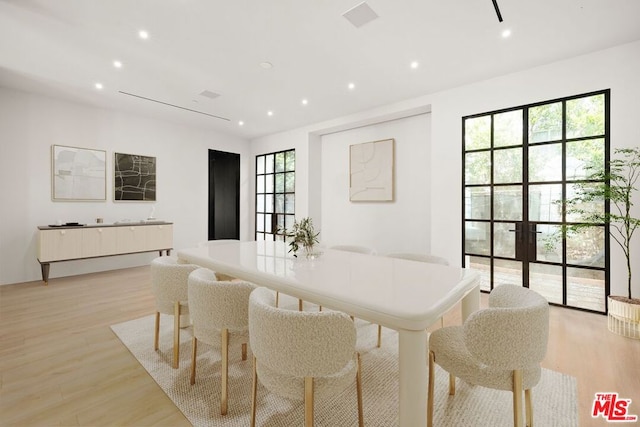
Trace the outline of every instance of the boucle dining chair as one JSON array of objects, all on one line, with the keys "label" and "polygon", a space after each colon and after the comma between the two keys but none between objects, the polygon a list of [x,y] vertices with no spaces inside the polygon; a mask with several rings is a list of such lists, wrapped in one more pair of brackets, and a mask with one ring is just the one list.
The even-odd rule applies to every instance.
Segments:
[{"label": "boucle dining chair", "polygon": [[459,377],[467,383],[494,389],[513,391],[514,426],[519,427],[523,426],[522,401],[522,390],[525,392],[525,405],[526,425],[531,427],[533,423],[533,414],[531,390],[539,381],[541,376],[540,364],[547,351],[549,324],[549,307],[547,302],[541,295],[524,287],[513,285],[502,285],[493,289],[489,296],[489,308],[476,311],[460,326],[454,326],[438,329],[429,336],[429,369],[427,415],[427,427],[433,426],[434,384],[435,362],[450,374],[449,395],[455,394],[455,376]]},{"label": "boucle dining chair", "polygon": [[193,264],[183,263],[175,256],[164,256],[155,258],[150,264],[151,278],[151,287],[156,300],[154,344],[154,350],[158,351],[159,347],[160,313],[174,316],[173,362],[173,368],[178,368],[179,364],[180,331],[181,325],[181,316],[185,317],[189,315],[188,298],[188,277],[191,272],[199,267]]},{"label": "boucle dining chair", "polygon": [[253,378],[251,427],[256,424],[257,388],[258,381],[270,391],[282,397],[304,401],[304,426],[313,427],[314,413],[314,399],[335,395],[350,386],[356,379],[356,385],[359,427],[363,427],[360,363],[359,354],[355,352],[356,330],[348,315],[337,311],[311,312],[288,310],[275,307],[274,293],[266,288],[258,288],[252,292],[249,302],[249,328],[250,344],[254,355],[253,362]]},{"label": "boucle dining chair", "polygon": [[193,328],[191,368],[190,384],[195,384],[198,341],[220,348],[221,354],[221,388],[220,413],[226,416],[228,404],[228,375],[229,347],[240,343],[242,360],[246,360],[247,354],[248,330],[248,303],[250,295],[255,286],[248,282],[236,280],[232,281],[220,281],[214,272],[205,268],[198,268],[189,275],[188,282],[188,293],[190,314]]},{"label": "boucle dining chair", "polygon": [[[443,265],[447,266],[449,265],[448,261],[444,258],[434,255],[423,253],[404,252],[402,253],[391,253],[386,255],[392,258],[410,260],[420,262],[435,264]],[[440,320],[441,327],[445,326],[444,325],[444,317],[441,317]]]},{"label": "boucle dining chair", "polygon": [[[368,247],[356,245],[336,245],[329,248],[332,249],[344,251],[371,255],[375,255],[376,251],[373,249]],[[377,347],[379,348],[381,347],[382,331],[382,326],[378,324],[377,339]],[[352,320],[354,319],[352,315]]]}]

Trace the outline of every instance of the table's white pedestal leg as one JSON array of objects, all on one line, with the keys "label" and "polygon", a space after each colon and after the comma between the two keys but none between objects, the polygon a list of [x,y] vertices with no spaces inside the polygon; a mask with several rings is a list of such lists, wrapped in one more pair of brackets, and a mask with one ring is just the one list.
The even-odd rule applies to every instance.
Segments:
[{"label": "table's white pedestal leg", "polygon": [[399,330],[399,427],[406,427],[426,426],[426,406],[427,390],[428,368],[426,356],[426,330],[417,331]]}]

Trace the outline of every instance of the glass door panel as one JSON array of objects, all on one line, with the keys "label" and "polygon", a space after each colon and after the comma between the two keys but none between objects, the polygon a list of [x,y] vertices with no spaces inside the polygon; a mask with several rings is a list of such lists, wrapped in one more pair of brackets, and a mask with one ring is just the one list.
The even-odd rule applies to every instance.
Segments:
[{"label": "glass door panel", "polygon": [[530,146],[528,152],[528,163],[529,182],[537,182],[560,181],[562,178],[562,144],[547,144],[543,145]]},{"label": "glass door panel", "polygon": [[521,110],[516,110],[495,114],[493,118],[494,122],[493,146],[496,147],[511,146],[522,145],[523,111]]},{"label": "glass door panel", "polygon": [[577,268],[567,268],[567,305],[603,312],[605,309],[605,288],[605,275],[603,271]]},{"label": "glass door panel", "polygon": [[529,265],[529,288],[539,293],[546,298],[549,302],[557,304],[563,304],[563,270],[561,266],[534,263]]},{"label": "glass door panel", "polygon": [[480,277],[480,289],[483,291],[491,291],[491,259],[486,257],[471,256],[467,256],[466,259],[465,265],[475,270],[479,273]]},{"label": "glass door panel", "polygon": [[567,263],[570,264],[603,268],[605,265],[605,231],[603,226],[594,226],[576,231],[571,233],[571,238],[567,240],[566,244],[567,258]]},{"label": "glass door panel", "polygon": [[480,184],[491,184],[491,161],[490,152],[474,152],[467,155],[465,159],[465,182],[467,185]]},{"label": "glass door panel", "polygon": [[522,148],[513,148],[513,149],[494,150],[494,184],[507,183],[518,183],[522,182]]},{"label": "glass door panel", "polygon": [[[608,290],[608,231],[606,226],[590,220],[590,212],[603,213],[607,208],[603,200],[587,200],[576,206],[581,213],[566,214],[565,204],[580,188],[603,185],[602,181],[586,181],[589,175],[604,168],[609,151],[608,119],[609,90],[463,118],[464,175],[463,180],[463,223],[465,264],[481,273],[481,289],[489,290],[496,286],[509,283],[532,288],[546,297],[551,303],[604,312]],[[572,225],[580,225],[579,231],[574,231]]]},{"label": "glass door panel", "polygon": [[529,199],[529,221],[562,221],[562,184],[545,184],[541,185],[528,185],[529,191],[528,195]]},{"label": "glass door panel", "polygon": [[491,116],[482,116],[465,120],[465,150],[471,150],[486,149],[491,146]]},{"label": "glass door panel", "polygon": [[494,287],[505,284],[516,285],[522,286],[522,262],[518,261],[511,261],[499,259],[494,259],[494,279],[493,277]]},{"label": "glass door panel", "polygon": [[486,222],[481,222],[467,221],[465,231],[465,252],[471,254],[491,255],[490,223]]},{"label": "glass door panel", "polygon": [[487,186],[485,187],[467,187],[465,190],[465,217],[468,219],[491,219],[491,188]]},{"label": "glass door panel", "polygon": [[528,108],[529,124],[528,140],[530,144],[549,141],[558,140],[562,138],[563,121],[562,106],[562,102],[555,102],[534,107]]},{"label": "glass door panel", "polygon": [[534,261],[542,261],[554,263],[562,263],[562,242],[556,237],[561,235],[562,229],[560,225],[540,224],[536,224],[536,249]]},{"label": "glass door panel", "polygon": [[494,223],[494,234],[493,245],[494,247],[493,256],[516,259],[516,242],[521,224],[511,223]]},{"label": "glass door panel", "polygon": [[494,188],[494,214],[493,219],[498,220],[522,220],[522,185],[516,186],[502,186]]}]

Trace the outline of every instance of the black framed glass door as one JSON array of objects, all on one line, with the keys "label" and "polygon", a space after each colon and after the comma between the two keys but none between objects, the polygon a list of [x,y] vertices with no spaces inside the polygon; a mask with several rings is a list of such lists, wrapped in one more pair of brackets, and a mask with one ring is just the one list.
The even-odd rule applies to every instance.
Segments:
[{"label": "black framed glass door", "polygon": [[[576,183],[585,182],[590,167],[604,167],[609,151],[609,90],[470,116],[463,118],[463,230],[464,265],[479,270],[482,278],[481,289],[488,291],[501,284],[518,284],[538,291],[552,303],[604,313],[609,288],[608,272],[609,246],[607,224],[592,224],[579,233],[563,239],[563,226],[583,221],[579,215],[567,215],[563,202],[574,193]],[[609,209],[603,201],[595,201],[584,210]]]}]

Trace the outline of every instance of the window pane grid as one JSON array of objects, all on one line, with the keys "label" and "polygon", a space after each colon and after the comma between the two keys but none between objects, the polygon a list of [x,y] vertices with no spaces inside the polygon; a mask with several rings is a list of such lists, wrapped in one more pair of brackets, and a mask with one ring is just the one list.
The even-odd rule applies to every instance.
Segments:
[{"label": "window pane grid", "polygon": [[289,150],[256,156],[256,240],[284,240],[283,231],[292,226],[295,216],[295,150]]},{"label": "window pane grid", "polygon": [[[609,270],[607,227],[575,214],[567,215],[564,206],[565,200],[571,198],[579,184],[602,185],[603,180],[588,180],[589,175],[604,169],[609,149],[609,91],[601,91],[481,114],[463,117],[462,191],[463,239],[464,264],[481,272],[484,290],[490,290],[507,279],[538,290],[553,303],[589,310],[602,312],[606,310],[606,296],[609,292]],[[569,237],[562,238],[563,224],[586,224],[590,226]],[[586,211],[603,212],[606,207],[603,200],[584,205]],[[554,288],[540,286],[546,276],[556,283]]]}]

